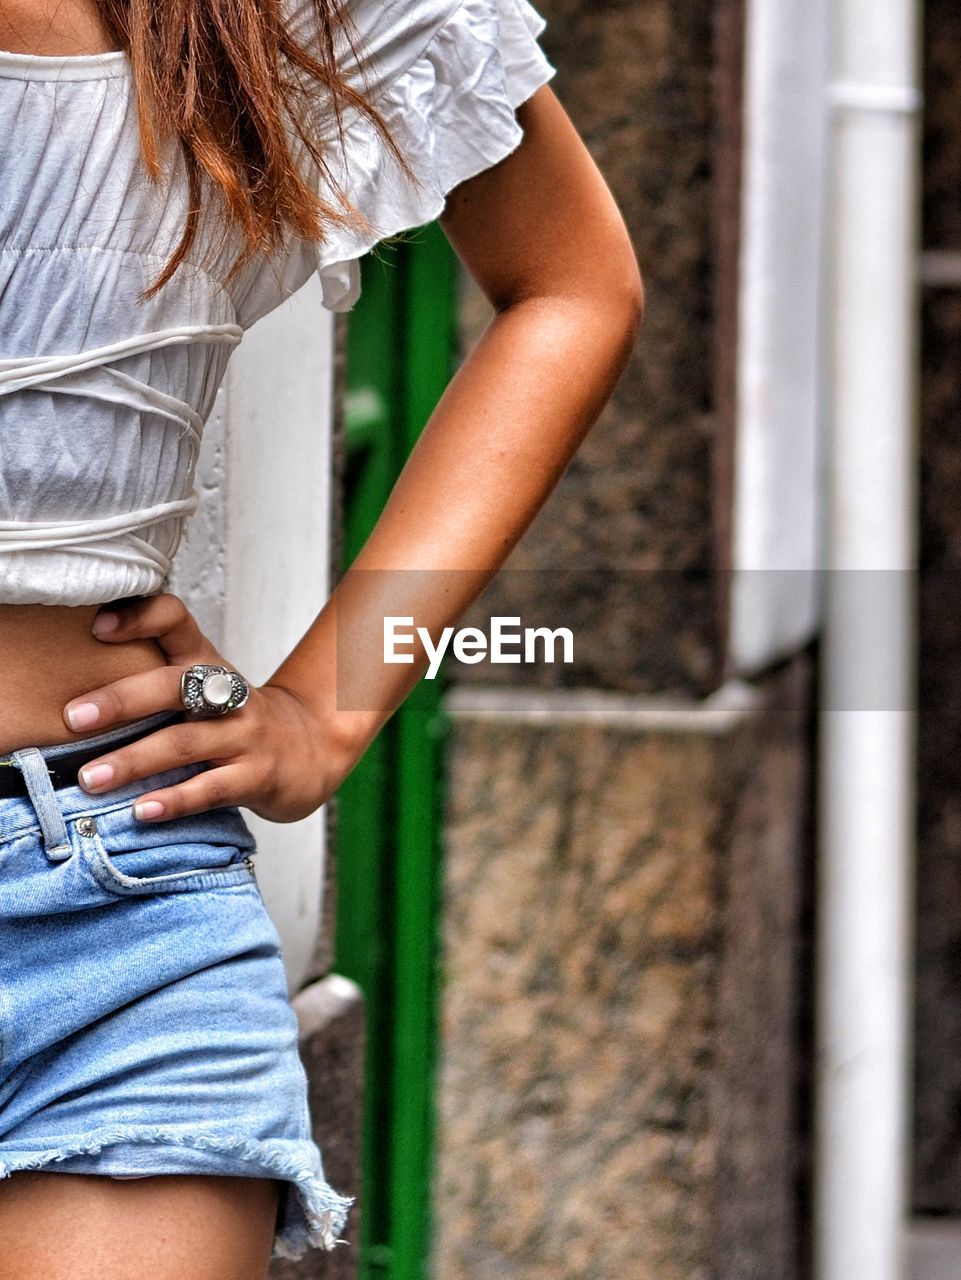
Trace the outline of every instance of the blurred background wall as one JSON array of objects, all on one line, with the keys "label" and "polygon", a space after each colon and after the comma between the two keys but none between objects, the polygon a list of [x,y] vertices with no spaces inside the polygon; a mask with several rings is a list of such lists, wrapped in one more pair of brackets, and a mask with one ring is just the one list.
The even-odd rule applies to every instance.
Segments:
[{"label": "blurred background wall", "polygon": [[958,608],[961,561],[961,167],[961,85],[957,71],[961,57],[961,11],[943,0],[926,0],[925,11],[923,194],[920,270],[922,304],[920,690],[918,872],[917,1092],[914,1201],[918,1212],[961,1217],[961,834],[961,755],[957,748],[961,709],[961,613]]},{"label": "blurred background wall", "polygon": [[[829,314],[825,273],[832,28],[828,6],[720,0],[710,6],[544,1],[545,45],[560,72],[555,86],[613,187],[631,228],[648,290],[642,341],[611,405],[475,618],[503,613],[573,624],[579,647],[574,668],[455,668],[446,842],[443,1007],[434,1276],[483,1280],[493,1276],[788,1277],[812,1275],[817,715],[818,599],[807,572],[821,563],[827,469],[824,385]],[[961,1275],[961,784],[958,591],[961,373],[961,81],[961,16],[954,5],[929,0],[922,6],[921,231],[915,254],[920,291],[918,703],[915,948],[909,1207],[915,1217],[900,1275],[926,1279]],[[485,323],[487,307],[465,280],[459,309],[465,346]]]},{"label": "blurred background wall", "polygon": [[[646,282],[646,318],[640,343],[612,402],[530,532],[475,612],[477,626],[493,613],[574,628],[575,666],[452,668],[443,920],[443,975],[433,1274],[434,1280],[784,1278],[802,1274],[809,1113],[805,1072],[810,1055],[808,923],[811,874],[813,630],[804,571],[813,567],[815,399],[808,393],[786,423],[768,408],[767,440],[802,447],[802,464],[744,488],[746,460],[736,456],[741,273],[745,14],[739,4],[545,2],[545,47],[558,69],[555,87],[613,188],[628,221]],[[737,567],[767,623],[750,635],[731,618]],[[469,344],[487,318],[486,304],[465,282],[461,308],[462,341]],[[788,501],[798,513],[785,548],[775,554],[765,530],[784,528],[769,512]],[[795,308],[796,346],[808,341],[813,317]],[[801,582],[786,610],[777,601],[793,570]],[[815,296],[802,278],[796,296]]]}]

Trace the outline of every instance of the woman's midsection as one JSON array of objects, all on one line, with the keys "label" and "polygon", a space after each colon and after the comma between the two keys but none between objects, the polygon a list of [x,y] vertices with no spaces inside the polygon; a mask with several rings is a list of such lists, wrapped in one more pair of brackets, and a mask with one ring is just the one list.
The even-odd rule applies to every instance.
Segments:
[{"label": "woman's midsection", "polygon": [[41,746],[78,741],[104,730],[101,724],[81,733],[71,732],[64,718],[64,707],[69,701],[123,678],[166,665],[166,658],[155,640],[112,642],[100,641],[91,633],[92,622],[100,606],[0,605],[0,755],[27,746]]}]

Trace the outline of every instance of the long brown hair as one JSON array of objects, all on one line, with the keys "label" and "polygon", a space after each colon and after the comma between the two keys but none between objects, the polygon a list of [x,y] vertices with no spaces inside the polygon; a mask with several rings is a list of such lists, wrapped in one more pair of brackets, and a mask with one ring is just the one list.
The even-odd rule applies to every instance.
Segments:
[{"label": "long brown hair", "polygon": [[[153,296],[171,277],[190,252],[198,233],[205,174],[222,197],[224,230],[238,230],[241,247],[227,276],[231,278],[259,252],[277,250],[289,234],[321,242],[329,225],[362,225],[365,221],[333,179],[323,144],[309,124],[319,98],[328,105],[338,141],[343,145],[345,109],[358,109],[371,121],[408,176],[413,176],[377,109],[343,75],[334,56],[338,33],[354,59],[358,58],[357,40],[346,11],[346,0],[308,0],[312,11],[310,46],[294,39],[284,19],[283,0],[95,0],[102,22],[117,45],[129,54],[136,86],[141,147],[147,172],[155,182],[162,176],[161,147],[169,139],[181,144],[189,186],[189,208],[179,245],[143,297]],[[299,137],[337,202],[324,199],[301,171],[295,158],[293,137]]]}]

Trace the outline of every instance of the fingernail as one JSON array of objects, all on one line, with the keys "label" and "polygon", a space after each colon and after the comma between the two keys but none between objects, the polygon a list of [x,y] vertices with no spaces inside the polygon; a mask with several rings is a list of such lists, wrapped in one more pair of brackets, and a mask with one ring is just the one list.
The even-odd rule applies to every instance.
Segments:
[{"label": "fingernail", "polygon": [[119,626],[120,618],[116,612],[109,611],[105,611],[97,614],[94,619],[92,627],[93,633],[99,636],[114,630]]},{"label": "fingernail", "polygon": [[100,764],[81,769],[80,774],[83,785],[88,788],[94,788],[105,785],[114,777],[114,768],[108,764]]},{"label": "fingernail", "polygon": [[165,810],[162,803],[154,800],[136,803],[133,807],[134,816],[139,820],[146,819],[152,819],[161,816]]},{"label": "fingernail", "polygon": [[66,713],[70,726],[75,730],[83,730],[97,723],[100,717],[100,708],[94,703],[81,703],[67,708]]}]

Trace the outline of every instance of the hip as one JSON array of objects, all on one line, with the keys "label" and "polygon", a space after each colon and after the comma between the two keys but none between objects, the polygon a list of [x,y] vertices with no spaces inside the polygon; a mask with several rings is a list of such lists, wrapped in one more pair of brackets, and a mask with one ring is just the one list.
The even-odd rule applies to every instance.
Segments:
[{"label": "hip", "polygon": [[[185,764],[94,797],[76,785],[53,786],[50,769],[59,749],[30,747],[0,759],[0,768],[20,771],[27,793],[0,795],[0,1002],[27,1002],[14,1020],[29,1042],[18,1045],[17,1057],[39,1051],[33,1035],[53,1044],[89,1020],[114,1007],[203,971],[218,971],[215,987],[222,990],[224,966],[238,974],[253,957],[268,958],[276,995],[283,993],[280,939],[262,901],[254,872],[255,839],[239,808],[230,806],[153,823],[139,823],[131,810],[136,797],[157,785],[172,785],[208,767],[205,763]],[[126,728],[149,733],[177,713],[158,713]]]}]

